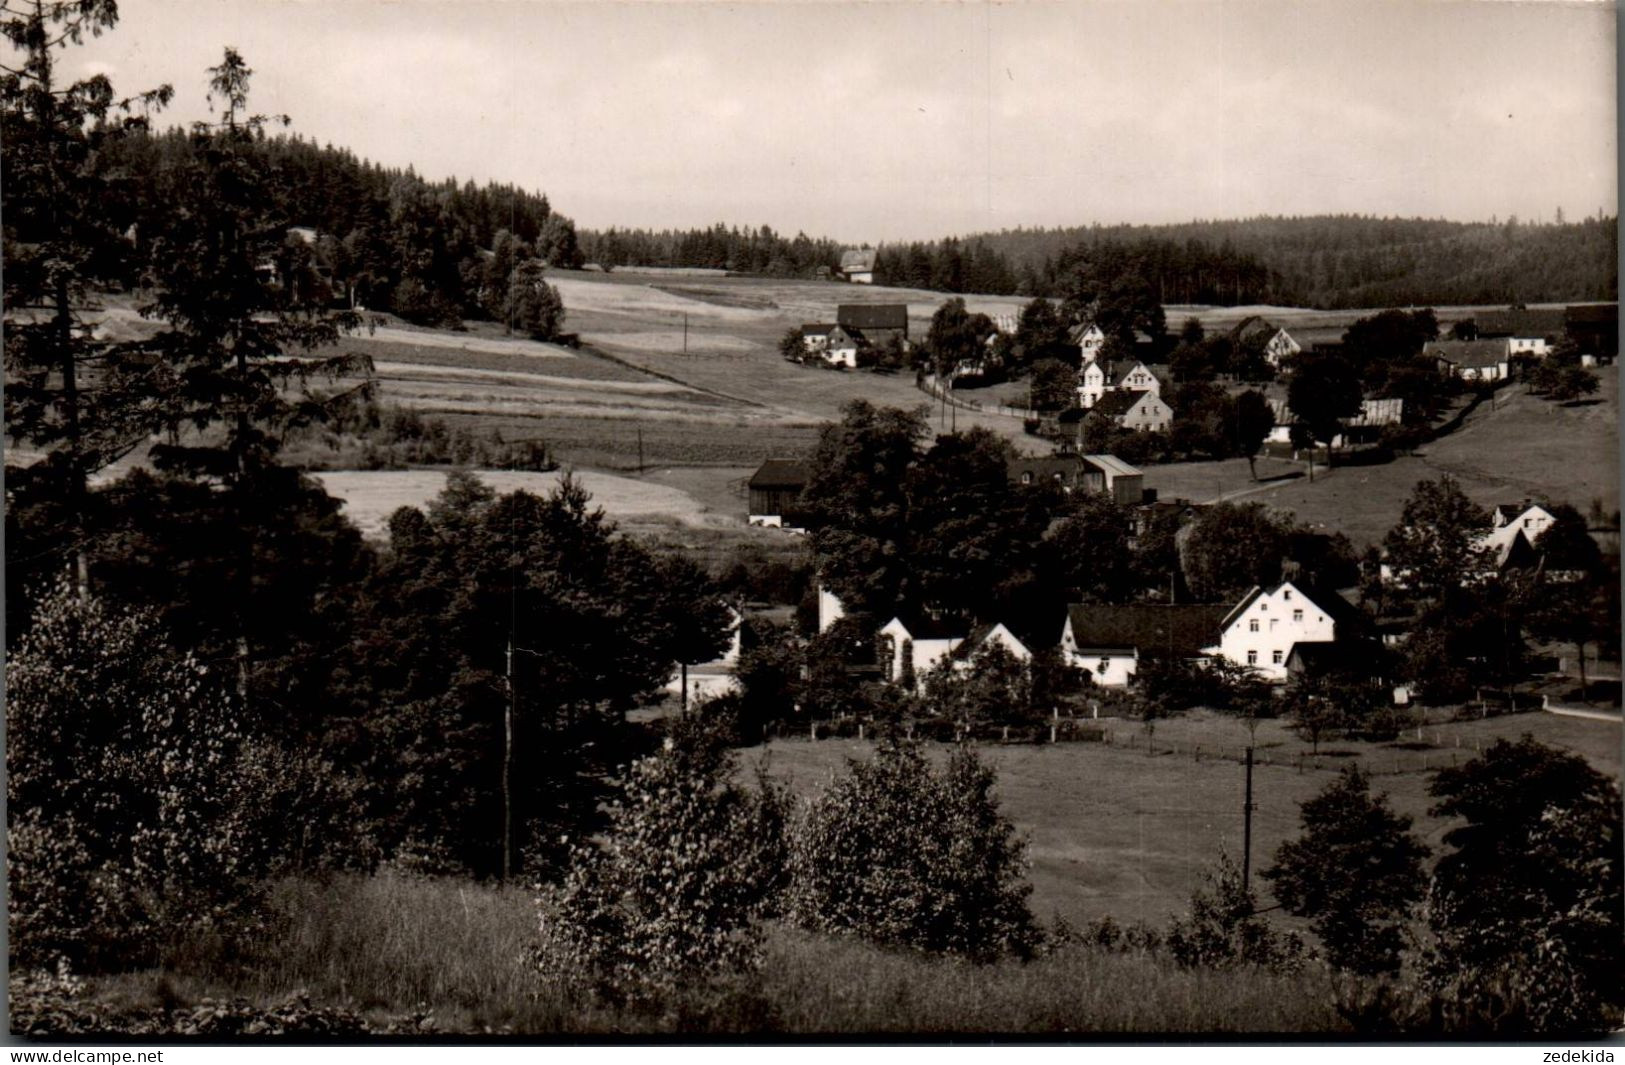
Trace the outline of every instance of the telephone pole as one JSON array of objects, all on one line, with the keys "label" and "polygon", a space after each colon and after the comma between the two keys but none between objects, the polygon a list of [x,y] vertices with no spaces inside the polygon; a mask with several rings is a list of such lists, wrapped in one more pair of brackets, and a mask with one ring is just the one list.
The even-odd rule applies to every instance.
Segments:
[{"label": "telephone pole", "polygon": [[513,735],[515,696],[513,662],[514,658],[514,645],[510,634],[505,657],[505,677],[508,696],[504,716],[504,744],[501,785],[503,808],[502,874],[504,882],[511,878],[513,869],[512,860],[512,787]]},{"label": "telephone pole", "polygon": [[1248,890],[1250,882],[1250,848],[1252,829],[1252,816],[1255,806],[1253,799],[1253,780],[1254,748],[1250,745],[1246,748],[1245,763],[1244,832],[1242,866],[1243,890]]}]

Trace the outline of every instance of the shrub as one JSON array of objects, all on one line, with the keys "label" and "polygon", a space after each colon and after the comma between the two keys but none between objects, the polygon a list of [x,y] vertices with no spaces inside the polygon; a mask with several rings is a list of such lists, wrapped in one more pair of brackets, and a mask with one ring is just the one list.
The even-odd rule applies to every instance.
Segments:
[{"label": "shrub", "polygon": [[65,581],[41,603],[33,625],[8,664],[7,742],[11,953],[17,963],[109,968],[157,962],[163,946],[189,933],[230,927],[253,905],[252,880],[264,872],[273,842],[258,838],[254,830],[261,797],[252,792],[252,776],[239,773],[242,740],[235,720],[238,710],[203,666],[188,656],[166,657],[167,640],[148,613],[118,609],[98,599],[80,600]]},{"label": "shrub", "polygon": [[1041,937],[1026,904],[1023,848],[991,794],[994,773],[967,749],[956,750],[942,774],[933,772],[916,746],[885,741],[871,762],[849,762],[847,772],[810,804],[791,837],[788,911],[792,920],[808,928],[982,960],[1007,952],[1029,954]]},{"label": "shrub", "polygon": [[680,724],[661,752],[632,764],[623,797],[613,810],[604,846],[579,847],[562,886],[543,902],[542,937],[535,958],[545,977],[567,985],[585,975],[602,994],[613,999],[638,1000],[712,974],[751,967],[759,957],[760,919],[773,911],[783,885],[783,828],[788,808],[788,798],[758,773],[758,789],[750,794],[732,783],[733,759],[695,717]]},{"label": "shrub", "polygon": [[1181,967],[1226,969],[1248,966],[1290,970],[1300,965],[1304,952],[1301,940],[1294,934],[1281,935],[1257,913],[1256,896],[1243,885],[1240,870],[1228,856],[1222,854],[1216,871],[1205,873],[1206,887],[1193,892],[1189,914],[1171,922],[1164,941],[1171,956]]}]

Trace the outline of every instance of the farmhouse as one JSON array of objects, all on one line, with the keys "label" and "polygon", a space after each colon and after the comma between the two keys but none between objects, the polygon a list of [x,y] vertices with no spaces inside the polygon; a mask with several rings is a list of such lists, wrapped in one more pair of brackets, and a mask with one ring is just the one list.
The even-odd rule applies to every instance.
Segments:
[{"label": "farmhouse", "polygon": [[1097,324],[1077,325],[1070,331],[1071,342],[1081,350],[1082,359],[1085,363],[1097,357],[1103,349],[1105,342],[1105,335]]},{"label": "farmhouse", "polygon": [[1479,547],[1487,553],[1486,564],[1493,565],[1496,572],[1532,565],[1535,555],[1533,544],[1555,521],[1555,516],[1543,506],[1525,500],[1515,504],[1502,504],[1495,507],[1492,513],[1492,528],[1479,542]]},{"label": "farmhouse", "polygon": [[845,280],[853,283],[872,284],[876,253],[875,249],[849,249],[842,252],[840,270]]},{"label": "farmhouse", "polygon": [[882,347],[894,336],[906,343],[908,339],[908,310],[906,304],[839,304],[837,310],[837,323],[848,330],[855,330],[871,344]]},{"label": "farmhouse", "polygon": [[767,459],[748,481],[748,522],[752,525],[796,529],[801,527],[801,518],[797,510],[800,496],[808,480],[808,469],[802,461],[783,459]]},{"label": "farmhouse", "polygon": [[1486,311],[1476,316],[1474,322],[1478,339],[1509,339],[1511,354],[1529,354],[1544,357],[1565,334],[1565,311],[1561,308],[1546,309],[1515,309]]},{"label": "farmhouse", "polygon": [[1221,622],[1216,654],[1234,664],[1251,668],[1266,680],[1283,681],[1287,678],[1286,658],[1295,645],[1333,642],[1336,637],[1336,621],[1331,611],[1313,600],[1288,580],[1270,589],[1256,587],[1235,606]]},{"label": "farmhouse", "polygon": [[1345,613],[1341,600],[1333,607],[1322,606],[1289,580],[1269,589],[1255,587],[1233,607],[1217,604],[1139,604],[1123,606],[1072,604],[1060,638],[1064,659],[1075,667],[1089,670],[1098,685],[1126,686],[1144,659],[1196,661],[1218,658],[1252,670],[1263,679],[1279,682],[1287,678],[1287,658],[1295,646],[1335,641],[1338,613]]},{"label": "farmhouse", "polygon": [[1468,381],[1490,381],[1505,380],[1509,376],[1512,341],[1507,338],[1469,341],[1432,341],[1424,345],[1423,354],[1437,360],[1443,372],[1453,374]]},{"label": "farmhouse", "polygon": [[988,648],[997,646],[1017,660],[1024,663],[1031,661],[1032,653],[1026,644],[1001,622],[978,626],[953,652],[957,667],[966,668],[975,657]]},{"label": "farmhouse", "polygon": [[[1089,418],[1108,418],[1118,426],[1137,431],[1165,431],[1172,420],[1172,410],[1154,391],[1109,391],[1087,411],[1084,421]],[[1080,421],[1079,433],[1081,443],[1084,422]]]},{"label": "farmhouse", "polygon": [[1216,643],[1228,608],[1221,604],[1147,604],[1119,605],[1070,604],[1059,642],[1064,662],[1089,672],[1096,684],[1114,687],[1126,686],[1135,674],[1142,659],[1197,660],[1207,656],[1207,649]]}]

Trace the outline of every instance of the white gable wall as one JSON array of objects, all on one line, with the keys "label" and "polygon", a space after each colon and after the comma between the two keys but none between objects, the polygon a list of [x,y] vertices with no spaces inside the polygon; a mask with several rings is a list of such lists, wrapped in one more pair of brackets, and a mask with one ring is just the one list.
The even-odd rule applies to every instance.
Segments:
[{"label": "white gable wall", "polygon": [[1064,626],[1060,645],[1064,661],[1073,667],[1089,671],[1095,684],[1107,687],[1126,687],[1137,670],[1138,659],[1136,653],[1129,649],[1080,649],[1077,645],[1069,618]]},{"label": "white gable wall", "polygon": [[1254,668],[1264,679],[1284,681],[1287,677],[1286,660],[1294,643],[1329,642],[1335,640],[1335,623],[1331,617],[1289,581],[1272,590],[1259,593],[1230,623],[1221,635],[1217,653],[1235,665]]}]

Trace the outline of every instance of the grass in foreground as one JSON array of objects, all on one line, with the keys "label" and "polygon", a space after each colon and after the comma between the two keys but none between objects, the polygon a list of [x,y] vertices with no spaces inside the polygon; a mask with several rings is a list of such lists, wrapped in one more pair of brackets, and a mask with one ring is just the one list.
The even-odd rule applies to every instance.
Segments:
[{"label": "grass in foreground", "polygon": [[351,1008],[374,1020],[428,1009],[439,1031],[529,1034],[604,1033],[898,1033],[1325,1032],[1345,1029],[1335,1011],[1332,978],[1316,971],[1291,977],[1248,971],[1186,972],[1160,957],[1071,945],[1029,963],[1007,961],[981,967],[773,927],[760,972],[696,988],[646,1009],[614,1008],[569,992],[543,992],[525,958],[537,921],[529,891],[385,872],[369,877],[340,877],[326,883],[290,879],[274,887],[275,930],[234,961],[201,949],[181,950],[168,970],[93,980],[89,992],[104,1011],[183,1006],[201,999],[240,996],[268,1006],[304,990],[314,1005]]}]

